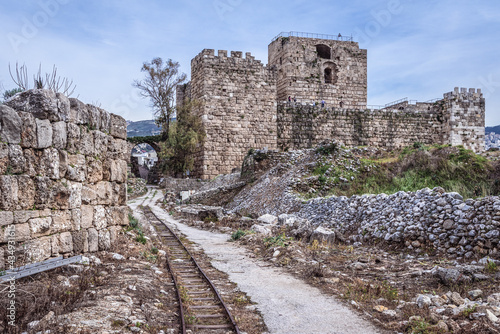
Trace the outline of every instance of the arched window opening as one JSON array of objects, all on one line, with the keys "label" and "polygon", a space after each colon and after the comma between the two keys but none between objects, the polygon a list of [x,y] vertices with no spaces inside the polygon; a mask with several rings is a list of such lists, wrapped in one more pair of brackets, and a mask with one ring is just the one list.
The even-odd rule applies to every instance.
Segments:
[{"label": "arched window opening", "polygon": [[324,71],[325,83],[333,83],[332,70],[331,68],[326,68]]},{"label": "arched window opening", "polygon": [[319,57],[323,59],[331,59],[331,48],[328,46],[323,44],[319,44],[317,45],[316,46],[316,50]]},{"label": "arched window opening", "polygon": [[332,62],[328,62],[324,64],[324,82],[327,84],[336,84],[336,83],[338,79],[338,69],[336,65]]}]

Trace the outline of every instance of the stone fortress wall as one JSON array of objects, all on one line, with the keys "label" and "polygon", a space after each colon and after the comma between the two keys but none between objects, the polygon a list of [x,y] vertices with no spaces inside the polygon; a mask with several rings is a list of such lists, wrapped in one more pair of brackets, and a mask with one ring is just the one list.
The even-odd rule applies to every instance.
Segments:
[{"label": "stone fortress wall", "polygon": [[394,105],[376,110],[367,110],[367,51],[359,48],[358,43],[341,37],[315,35],[311,38],[301,33],[291,33],[287,36],[282,33],[269,44],[268,65],[264,65],[248,53],[242,59],[242,52],[232,51],[230,58],[223,49],[215,57],[214,50],[205,49],[191,61],[191,83],[177,87],[177,102],[180,106],[187,97],[201,101],[201,107],[196,111],[202,119],[207,133],[207,137],[196,158],[194,176],[209,180],[220,174],[227,174],[240,167],[244,157],[250,148],[293,149],[310,147],[326,139],[338,139],[348,146],[368,145],[377,147],[396,148],[419,142],[426,144],[443,144],[462,145],[477,152],[484,150],[485,101],[480,90],[460,88],[446,94],[443,99],[430,103],[411,103],[404,101]]},{"label": "stone fortress wall", "polygon": [[202,104],[197,112],[203,121],[206,133],[205,144],[195,162],[199,169],[193,173],[206,179],[211,179],[222,173],[227,175],[235,168],[240,167],[248,149],[254,147],[267,147],[274,150],[277,144],[276,125],[276,80],[275,71],[271,70],[248,53],[242,59],[242,52],[232,51],[229,57],[226,50],[219,50],[217,57],[212,49],[205,49],[191,61],[192,75],[190,86],[191,97]]},{"label": "stone fortress wall", "polygon": [[283,102],[279,104],[277,113],[278,137],[278,148],[283,149],[298,149],[311,147],[325,140],[333,138],[341,141],[348,146],[367,146],[391,148],[402,147],[418,142],[425,144],[444,144],[461,145],[476,152],[484,151],[484,138],[485,134],[484,119],[485,102],[480,89],[474,89],[457,88],[452,92],[444,94],[444,99],[430,103],[409,104],[405,102],[384,109],[374,110],[345,109],[315,105]]},{"label": "stone fortress wall", "polygon": [[41,261],[53,256],[77,254],[108,249],[114,241],[121,225],[128,225],[127,194],[127,162],[129,154],[126,138],[126,122],[123,118],[96,107],[48,90],[31,90],[16,95],[0,107],[0,268],[4,268],[8,242],[15,242],[17,257],[25,263]]}]

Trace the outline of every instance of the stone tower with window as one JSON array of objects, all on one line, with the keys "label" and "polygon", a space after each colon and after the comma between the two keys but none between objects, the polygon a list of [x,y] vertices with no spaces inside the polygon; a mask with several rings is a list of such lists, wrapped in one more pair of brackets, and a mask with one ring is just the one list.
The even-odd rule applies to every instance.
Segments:
[{"label": "stone tower with window", "polygon": [[320,102],[324,100],[329,107],[353,109],[365,109],[367,101],[367,50],[359,48],[358,43],[347,40],[343,40],[342,36],[334,37],[330,39],[292,36],[278,36],[268,45],[268,66],[274,66],[277,70],[277,100],[285,101],[289,97],[296,98],[298,102]]}]

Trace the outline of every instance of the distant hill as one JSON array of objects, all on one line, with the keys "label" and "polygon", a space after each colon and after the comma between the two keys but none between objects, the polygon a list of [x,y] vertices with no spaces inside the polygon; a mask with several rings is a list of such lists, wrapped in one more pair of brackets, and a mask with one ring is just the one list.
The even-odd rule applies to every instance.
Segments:
[{"label": "distant hill", "polygon": [[153,120],[144,120],[142,121],[127,121],[127,137],[133,137],[152,136],[160,134],[160,128],[155,124]]},{"label": "distant hill", "polygon": [[486,133],[490,133],[493,132],[497,134],[500,134],[500,125],[492,127],[486,127],[485,130]]}]

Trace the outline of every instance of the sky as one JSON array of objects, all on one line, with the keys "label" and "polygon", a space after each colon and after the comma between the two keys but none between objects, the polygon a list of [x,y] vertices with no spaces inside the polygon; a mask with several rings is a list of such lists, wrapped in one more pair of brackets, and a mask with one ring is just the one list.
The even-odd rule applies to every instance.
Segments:
[{"label": "sky", "polygon": [[153,118],[148,100],[140,97],[132,82],[145,76],[140,70],[143,63],[151,61],[154,57],[170,58],[180,63],[180,70],[190,76],[190,60],[205,48],[250,52],[263,63],[267,63],[267,47],[273,38],[281,32],[295,31],[337,35],[352,35],[362,48],[368,50],[368,105],[382,105],[402,98],[423,101],[439,98],[456,87],[481,88],[486,100],[486,126],[500,125],[500,2],[496,0],[469,1],[461,0],[320,0],[256,1],[244,0],[167,1],[153,0],[32,0],[14,1],[0,0],[0,89],[16,88],[9,74],[9,65],[26,64],[29,72],[35,74],[40,64],[43,72],[51,72],[54,64],[58,68],[58,75],[72,79],[76,86],[74,96],[86,103],[96,104],[109,111],[134,121]]}]

